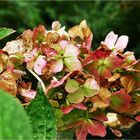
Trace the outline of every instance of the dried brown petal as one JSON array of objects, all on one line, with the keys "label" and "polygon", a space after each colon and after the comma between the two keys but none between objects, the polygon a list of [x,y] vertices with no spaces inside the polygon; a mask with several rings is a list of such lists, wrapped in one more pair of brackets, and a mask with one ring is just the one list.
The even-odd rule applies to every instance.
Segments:
[{"label": "dried brown petal", "polygon": [[16,82],[12,73],[13,72],[8,71],[4,71],[0,76],[0,89],[2,89],[10,93],[15,96],[17,93],[17,87]]},{"label": "dried brown petal", "polygon": [[127,93],[129,93],[135,89],[135,80],[134,79],[131,75],[127,75],[120,78],[120,80],[122,85],[125,89]]}]

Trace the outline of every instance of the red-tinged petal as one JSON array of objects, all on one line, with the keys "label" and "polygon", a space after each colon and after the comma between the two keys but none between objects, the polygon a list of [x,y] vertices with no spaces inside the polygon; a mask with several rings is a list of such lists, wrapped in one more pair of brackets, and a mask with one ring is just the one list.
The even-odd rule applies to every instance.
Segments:
[{"label": "red-tinged petal", "polygon": [[105,113],[103,111],[99,110],[95,111],[97,112],[93,112],[92,118],[95,119],[99,121],[108,121],[108,118],[107,118]]},{"label": "red-tinged petal", "polygon": [[65,114],[67,114],[73,110],[75,108],[71,105],[67,106],[63,106],[61,107],[61,111]]},{"label": "red-tinged petal", "polygon": [[92,121],[92,124],[90,121],[87,126],[88,133],[94,136],[98,136],[103,137],[106,135],[106,129],[104,125],[97,121]]},{"label": "red-tinged petal", "polygon": [[68,45],[68,41],[64,40],[61,40],[59,43],[59,45],[63,48],[61,49],[66,49],[64,48]]},{"label": "red-tinged petal", "polygon": [[53,80],[52,79],[51,84],[53,88],[56,87],[57,87],[63,84],[66,79],[70,76],[72,72],[69,73],[60,80],[61,81]]},{"label": "red-tinged petal", "polygon": [[112,31],[110,32],[109,32],[105,39],[104,44],[107,45],[109,49],[113,49],[116,41],[118,37],[118,35],[116,33],[115,35],[113,31]]},{"label": "red-tinged petal", "polygon": [[140,115],[139,115],[135,117],[135,120],[138,122],[140,122]]},{"label": "red-tinged petal", "polygon": [[131,100],[131,96],[130,95],[126,93],[124,89],[121,90],[116,92],[112,94],[111,99],[111,105],[110,105],[112,109],[113,109],[118,112],[123,113],[127,111],[129,109]]},{"label": "red-tinged petal", "polygon": [[128,43],[128,36],[124,35],[123,35],[119,37],[115,45],[116,47],[115,48],[117,51],[124,50],[126,47]]},{"label": "red-tinged petal", "polygon": [[46,59],[45,61],[45,56],[41,56],[41,54],[37,59],[34,66],[34,70],[38,75],[42,75],[42,71],[45,67],[47,63]]},{"label": "red-tinged petal", "polygon": [[62,71],[63,67],[63,63],[62,59],[59,59],[59,60],[53,63],[51,69],[53,73],[56,73]]},{"label": "red-tinged petal", "polygon": [[48,57],[46,58],[50,58],[56,55],[57,53],[58,55],[57,51],[51,48],[46,48],[46,46],[42,46],[41,48],[43,53],[44,54]]},{"label": "red-tinged petal", "polygon": [[76,108],[83,110],[87,110],[87,107],[82,103],[78,103],[80,104],[72,104],[73,107]]},{"label": "red-tinged petal", "polygon": [[78,56],[80,52],[79,48],[72,44],[70,44],[66,46],[64,56],[65,57]]},{"label": "red-tinged petal", "polygon": [[87,127],[84,125],[76,129],[75,133],[77,140],[86,140],[87,134],[88,134]]},{"label": "red-tinged petal", "polygon": [[32,90],[30,90],[22,89],[21,91],[21,95],[26,98],[29,99],[34,99],[36,95],[36,91]]},{"label": "red-tinged petal", "polygon": [[124,58],[120,56],[116,55],[118,56],[113,56],[111,57],[111,61],[112,67],[109,69],[113,70],[117,68],[121,67],[124,62]]},{"label": "red-tinged petal", "polygon": [[90,36],[87,38],[86,39],[82,46],[82,47],[87,49],[88,50],[92,49],[91,48],[91,45],[93,37],[93,35],[91,33]]},{"label": "red-tinged petal", "polygon": [[92,54],[92,56],[94,60],[98,60],[109,57],[109,56],[111,53],[111,51],[109,50],[104,50],[104,48],[99,49],[95,50]]},{"label": "red-tinged petal", "polygon": [[42,38],[43,40],[46,34],[46,30],[44,26],[43,25],[39,25],[39,26],[34,28],[33,31],[33,35],[32,39],[35,46],[36,44],[37,39],[38,41],[42,41]]},{"label": "red-tinged petal", "polygon": [[85,66],[93,62],[94,60],[94,58],[91,54],[89,55],[83,60],[82,65]]}]

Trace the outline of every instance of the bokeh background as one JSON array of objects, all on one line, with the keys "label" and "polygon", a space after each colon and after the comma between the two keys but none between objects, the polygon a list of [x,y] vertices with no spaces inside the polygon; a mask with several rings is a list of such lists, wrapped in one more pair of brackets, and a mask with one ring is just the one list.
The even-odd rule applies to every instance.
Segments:
[{"label": "bokeh background", "polygon": [[[120,35],[125,34],[129,36],[129,42],[127,50],[134,51],[137,58],[140,58],[140,5],[140,1],[128,0],[130,1],[119,0],[121,1],[105,1],[101,0],[91,1],[66,1],[62,0],[48,1],[35,0],[37,1],[9,0],[5,0],[0,2],[0,27],[9,27],[17,30],[17,33],[11,36],[10,35],[10,39],[15,38],[19,34],[26,29],[30,28],[31,29],[36,26],[40,24],[45,25],[47,29],[50,29],[51,23],[55,20],[59,20],[62,24],[66,26],[66,29],[80,23],[81,20],[86,19],[88,24],[90,27],[94,35],[93,42],[93,49],[97,48],[99,44],[105,37],[108,32],[112,30],[116,33]],[[2,47],[9,38],[2,41],[0,45]]]}]

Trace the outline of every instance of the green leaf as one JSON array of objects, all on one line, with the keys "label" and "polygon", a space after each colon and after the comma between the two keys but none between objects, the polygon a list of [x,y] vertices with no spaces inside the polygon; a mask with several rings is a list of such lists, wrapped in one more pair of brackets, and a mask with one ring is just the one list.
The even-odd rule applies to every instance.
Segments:
[{"label": "green leaf", "polygon": [[0,28],[0,40],[6,37],[15,32],[15,30],[8,28]]},{"label": "green leaf", "polygon": [[76,92],[79,88],[79,84],[76,80],[72,79],[69,79],[66,84],[65,89],[68,93],[72,93]]},{"label": "green leaf", "polygon": [[68,129],[70,130],[59,131],[57,135],[57,140],[70,140],[71,139],[72,140],[74,137],[74,129]]},{"label": "green leaf", "polygon": [[47,98],[45,95],[45,94],[42,89],[38,88],[37,93],[37,95],[35,99],[27,106],[26,110],[28,114],[30,117],[32,123],[33,129],[34,138],[37,140],[40,139],[55,139],[56,135],[56,120],[55,116],[54,111]]},{"label": "green leaf", "polygon": [[84,94],[81,87],[80,89],[79,89],[79,90],[73,93],[69,93],[67,96],[68,99],[70,103],[77,103],[75,104],[80,103],[82,102],[84,98]]},{"label": "green leaf", "polygon": [[32,131],[29,119],[27,115],[19,101],[9,94],[1,90],[0,91],[0,140],[8,140],[13,139],[18,140],[33,139],[32,135]]}]

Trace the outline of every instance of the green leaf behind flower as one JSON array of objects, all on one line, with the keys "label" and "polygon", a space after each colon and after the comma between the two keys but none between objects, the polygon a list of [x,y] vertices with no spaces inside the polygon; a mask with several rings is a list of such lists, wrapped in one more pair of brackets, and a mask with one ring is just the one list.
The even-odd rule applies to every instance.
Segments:
[{"label": "green leaf behind flower", "polygon": [[28,114],[30,117],[32,123],[33,129],[34,139],[38,140],[39,139],[45,140],[46,139],[55,139],[56,135],[56,120],[53,108],[52,107],[49,102],[42,89],[38,89],[37,91],[37,95],[33,101],[27,106],[26,110]]},{"label": "green leaf behind flower", "polygon": [[15,32],[15,30],[8,28],[0,28],[0,40],[6,37]]}]

